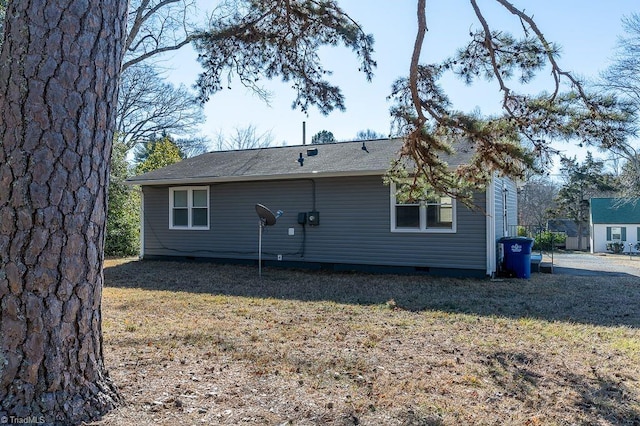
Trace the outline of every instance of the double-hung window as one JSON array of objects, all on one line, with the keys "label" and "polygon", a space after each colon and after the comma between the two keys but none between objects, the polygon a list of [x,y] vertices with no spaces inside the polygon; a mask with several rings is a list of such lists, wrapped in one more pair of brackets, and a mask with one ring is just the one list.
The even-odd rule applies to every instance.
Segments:
[{"label": "double-hung window", "polygon": [[184,229],[209,230],[209,186],[203,187],[180,187],[170,188],[169,193],[170,198],[169,207],[169,229]]},{"label": "double-hung window", "polygon": [[617,241],[621,241],[623,239],[622,236],[622,227],[611,227],[611,240]]},{"label": "double-hung window", "polygon": [[456,232],[456,206],[455,199],[449,196],[443,196],[430,193],[426,193],[417,199],[412,199],[404,200],[403,197],[398,195],[398,186],[391,184],[391,231],[396,232],[428,232],[451,233]]}]

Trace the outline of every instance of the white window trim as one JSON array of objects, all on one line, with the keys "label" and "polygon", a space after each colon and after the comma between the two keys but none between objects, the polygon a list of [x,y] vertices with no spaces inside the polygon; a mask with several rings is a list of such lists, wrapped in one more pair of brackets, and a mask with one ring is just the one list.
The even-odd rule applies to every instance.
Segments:
[{"label": "white window trim", "polygon": [[400,228],[396,227],[396,187],[395,183],[391,183],[390,188],[390,228],[391,232],[404,233],[428,233],[451,234],[457,232],[457,203],[455,198],[452,198],[452,228],[442,228],[434,227],[430,228],[426,227],[426,209],[427,203],[420,203],[419,209],[420,213],[420,228]]},{"label": "white window trim", "polygon": [[[210,186],[185,186],[183,187],[169,187],[169,229],[178,230],[210,230]],[[207,226],[193,226],[192,223],[193,195],[193,190],[206,190],[207,198],[206,206],[207,212]],[[184,191],[186,190],[187,192],[188,226],[174,226],[173,216],[174,210],[174,191]]]}]

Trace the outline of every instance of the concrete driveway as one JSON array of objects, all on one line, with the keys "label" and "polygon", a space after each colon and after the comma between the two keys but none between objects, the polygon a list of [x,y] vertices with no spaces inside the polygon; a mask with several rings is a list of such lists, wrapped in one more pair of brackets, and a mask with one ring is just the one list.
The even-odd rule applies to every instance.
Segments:
[{"label": "concrete driveway", "polygon": [[[605,276],[620,277],[629,275],[640,277],[640,256],[633,256],[631,259],[630,256],[606,254],[572,253],[561,253],[555,252],[553,255],[553,274],[561,274],[583,276]],[[545,254],[543,261],[547,264],[551,263],[551,258],[549,254]]]}]

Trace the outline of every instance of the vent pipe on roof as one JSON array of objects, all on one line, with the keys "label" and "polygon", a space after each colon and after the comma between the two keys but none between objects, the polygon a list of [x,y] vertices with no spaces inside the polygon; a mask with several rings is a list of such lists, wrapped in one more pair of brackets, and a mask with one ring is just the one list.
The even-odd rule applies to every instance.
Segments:
[{"label": "vent pipe on roof", "polygon": [[302,123],[302,144],[305,145],[306,143],[306,123],[304,120]]}]

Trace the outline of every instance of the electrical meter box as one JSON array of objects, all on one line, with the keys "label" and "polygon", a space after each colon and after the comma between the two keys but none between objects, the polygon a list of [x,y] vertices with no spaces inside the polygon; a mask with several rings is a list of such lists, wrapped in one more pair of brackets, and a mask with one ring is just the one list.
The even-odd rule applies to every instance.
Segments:
[{"label": "electrical meter box", "polygon": [[311,211],[313,212],[309,212],[307,216],[308,220],[308,224],[311,226],[318,226],[319,224],[319,212],[315,211]]},{"label": "electrical meter box", "polygon": [[305,225],[307,221],[307,213],[305,212],[299,212],[297,218],[297,223],[301,225]]}]

